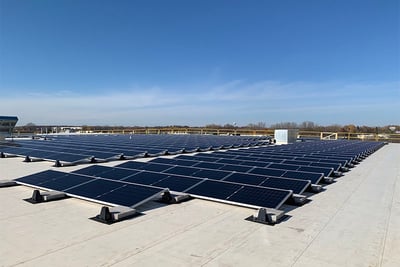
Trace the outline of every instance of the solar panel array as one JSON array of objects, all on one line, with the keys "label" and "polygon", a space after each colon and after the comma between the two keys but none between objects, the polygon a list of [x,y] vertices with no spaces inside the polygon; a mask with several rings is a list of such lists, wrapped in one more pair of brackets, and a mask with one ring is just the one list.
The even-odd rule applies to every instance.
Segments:
[{"label": "solar panel array", "polygon": [[76,135],[72,136],[46,136],[45,138],[26,140],[15,139],[14,141],[4,143],[0,143],[0,153],[2,157],[11,156],[25,156],[28,160],[39,159],[55,161],[61,165],[94,162],[101,162],[119,159],[130,159],[148,156],[156,156],[166,154],[173,154],[198,151],[205,151],[221,149],[222,148],[247,147],[265,144],[266,138],[256,137],[226,136],[184,135]]},{"label": "solar panel array", "polygon": [[333,176],[339,172],[353,167],[385,144],[381,142],[368,142],[339,140],[337,141],[326,141],[304,142],[281,146],[270,145],[255,147],[237,148],[224,151],[217,151],[187,155],[178,155],[174,157],[157,157],[147,162],[127,161],[113,167],[94,165],[80,169],[69,174],[61,171],[47,171],[20,178],[15,181],[19,183],[45,189],[61,191],[69,195],[103,203],[115,205],[136,206],[168,190],[178,194],[188,194],[194,197],[207,199],[254,208],[262,207],[278,209],[296,194],[301,194],[313,184],[318,184],[324,182],[324,178]]}]

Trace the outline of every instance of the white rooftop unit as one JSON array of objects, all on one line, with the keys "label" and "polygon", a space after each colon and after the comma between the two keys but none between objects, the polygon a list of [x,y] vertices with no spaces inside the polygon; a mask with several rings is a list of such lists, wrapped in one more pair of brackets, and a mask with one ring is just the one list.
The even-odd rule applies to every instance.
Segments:
[{"label": "white rooftop unit", "polygon": [[277,144],[284,144],[295,143],[298,135],[298,129],[276,129],[274,133],[274,137],[275,139]]}]

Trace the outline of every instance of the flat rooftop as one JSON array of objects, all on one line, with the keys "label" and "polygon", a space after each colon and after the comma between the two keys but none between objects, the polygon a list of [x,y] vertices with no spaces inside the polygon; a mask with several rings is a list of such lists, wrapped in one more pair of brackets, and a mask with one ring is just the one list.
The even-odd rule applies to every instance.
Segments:
[{"label": "flat rooftop", "polygon": [[[274,226],[245,221],[247,217],[255,214],[256,210],[197,199],[173,205],[164,205],[153,201],[138,208],[144,215],[110,225],[103,224],[87,219],[98,214],[102,205],[73,198],[33,205],[22,200],[31,197],[33,189],[25,186],[0,188],[0,266],[327,266],[400,266],[400,144],[390,144],[381,148],[326,188],[324,192],[310,195],[310,202],[300,207],[283,206],[289,217]],[[12,179],[53,168],[51,162],[38,162],[24,163],[22,158],[0,158],[0,180]],[[63,167],[62,171],[70,171],[87,166]],[[103,165],[112,166],[119,163],[111,162]]]}]

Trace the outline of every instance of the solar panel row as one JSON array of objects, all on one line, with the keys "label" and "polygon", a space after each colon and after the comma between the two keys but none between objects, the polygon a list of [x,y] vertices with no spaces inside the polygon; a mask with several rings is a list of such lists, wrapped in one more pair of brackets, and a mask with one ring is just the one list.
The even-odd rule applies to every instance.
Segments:
[{"label": "solar panel row", "polygon": [[239,147],[248,147],[261,144],[265,144],[266,139],[258,137],[253,138],[236,136],[213,136],[191,135],[112,135],[110,136],[60,136],[46,137],[46,139],[17,140],[7,143],[0,144],[0,151],[1,155],[13,155],[70,163],[76,163],[80,161],[102,161],[116,159],[148,156],[149,155],[155,156],[167,153],[173,154],[191,151],[206,151],[213,149]]},{"label": "solar panel row", "polygon": [[[195,197],[221,201],[227,203],[255,207],[262,207],[278,209],[294,193],[301,194],[311,183],[318,184],[324,176],[328,176],[343,167],[358,162],[381,147],[384,143],[374,142],[367,143],[341,140],[326,142],[304,142],[291,145],[252,147],[241,149],[198,154],[193,156],[181,155],[174,158],[164,158],[160,157],[148,162],[127,161],[115,167],[109,167],[94,165],[78,170],[70,174],[56,171],[47,171],[19,178],[16,182],[44,189],[62,191],[69,195],[104,203],[109,203],[115,205],[136,206],[150,199],[160,195],[167,190],[189,194]],[[61,140],[56,140],[61,150],[54,152],[45,146],[41,148],[42,153],[65,153],[65,157],[72,156],[78,145],[73,138]],[[91,140],[84,138],[81,145],[84,151],[103,151],[105,157],[112,149],[117,150],[121,147],[117,143],[107,144],[96,144]],[[38,152],[40,145],[36,143],[30,147],[19,147],[27,152]],[[157,144],[153,144],[147,146],[152,149],[157,149]],[[7,147],[11,151],[16,147]],[[169,148],[176,144],[162,147]],[[110,150],[104,151],[105,146]]]},{"label": "solar panel row", "polygon": [[[146,200],[156,196],[167,190],[167,187],[173,187],[179,191],[188,193],[198,197],[226,201],[233,204],[255,207],[278,208],[291,196],[292,191],[288,190],[280,190],[271,188],[219,181],[162,174],[160,173],[130,171],[127,177],[109,176],[114,179],[103,178],[104,174],[111,172],[123,174],[114,168],[110,168],[98,166],[91,166],[80,171],[69,174],[57,171],[47,171],[16,179],[17,183],[33,186],[44,189],[61,191],[69,195],[98,202],[135,207]],[[97,176],[87,176],[78,172],[95,174]],[[152,182],[153,186],[145,185]],[[137,184],[138,180],[142,184]]]},{"label": "solar panel row", "polygon": [[64,192],[69,195],[104,203],[117,205],[130,206],[134,207],[149,199],[161,194],[166,189],[141,185],[129,184],[116,181],[106,180],[78,174],[71,174],[50,170],[23,177],[15,180],[18,183],[49,190],[54,190]]}]

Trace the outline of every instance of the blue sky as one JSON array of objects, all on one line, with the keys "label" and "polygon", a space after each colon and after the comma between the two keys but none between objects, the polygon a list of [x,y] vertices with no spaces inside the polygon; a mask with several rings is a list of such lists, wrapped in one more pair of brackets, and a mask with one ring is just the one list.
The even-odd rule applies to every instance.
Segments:
[{"label": "blue sky", "polygon": [[284,121],[313,121],[321,125],[348,124],[379,126],[400,123],[400,2],[396,0],[377,1],[359,0],[327,1],[269,0],[159,1],[29,0],[0,0],[0,115],[19,115],[21,125],[31,122],[38,124],[165,125],[179,124],[197,126],[213,123],[223,124],[236,122],[239,126],[261,121],[271,124]]}]

